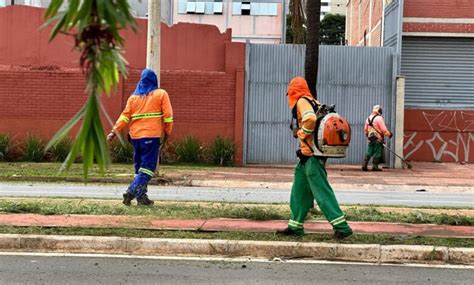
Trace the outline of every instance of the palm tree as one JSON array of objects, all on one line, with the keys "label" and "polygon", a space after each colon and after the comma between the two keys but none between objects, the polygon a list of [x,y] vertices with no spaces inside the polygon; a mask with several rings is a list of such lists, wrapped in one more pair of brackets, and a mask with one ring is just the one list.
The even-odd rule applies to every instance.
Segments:
[{"label": "palm tree", "polygon": [[310,91],[314,98],[317,98],[316,89],[316,83],[318,71],[319,45],[319,37],[321,2],[320,0],[307,0],[306,3],[306,24],[307,28],[306,37],[306,44],[305,67],[305,78],[309,86]]},{"label": "palm tree", "polygon": [[75,42],[74,48],[80,52],[80,65],[87,80],[86,92],[88,96],[88,100],[78,113],[52,138],[47,147],[51,147],[62,141],[75,125],[82,120],[82,125],[77,135],[71,150],[63,164],[62,170],[69,168],[76,159],[78,155],[82,155],[84,178],[87,178],[88,172],[93,166],[94,162],[98,163],[99,169],[103,174],[105,168],[109,165],[110,159],[106,142],[106,138],[100,118],[100,111],[106,112],[101,103],[101,97],[102,93],[109,94],[111,88],[117,85],[120,74],[126,75],[125,61],[120,51],[125,42],[118,31],[130,27],[136,31],[136,25],[127,0],[69,0],[64,11],[59,11],[65,0],[52,0],[45,14],[46,24],[56,23],[51,33],[50,42],[60,33],[73,37]]}]

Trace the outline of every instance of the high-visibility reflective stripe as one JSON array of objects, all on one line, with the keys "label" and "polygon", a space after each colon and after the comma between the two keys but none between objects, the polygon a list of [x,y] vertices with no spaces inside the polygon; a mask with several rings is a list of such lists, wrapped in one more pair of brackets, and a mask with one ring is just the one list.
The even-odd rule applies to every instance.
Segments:
[{"label": "high-visibility reflective stripe", "polygon": [[302,129],[305,134],[310,134],[314,132],[311,130],[305,129],[307,128],[302,127]]},{"label": "high-visibility reflective stripe", "polygon": [[157,112],[159,113],[152,113],[136,114],[132,115],[132,120],[147,118],[158,118],[162,116],[163,115],[162,112]]},{"label": "high-visibility reflective stripe", "polygon": [[341,216],[337,218],[331,221],[330,220],[330,224],[333,224],[340,221],[341,220],[345,220],[345,217],[343,216]]},{"label": "high-visibility reflective stripe", "polygon": [[152,177],[154,176],[154,172],[145,168],[140,168],[139,171]]},{"label": "high-visibility reflective stripe", "polygon": [[341,220],[337,222],[333,223],[333,226],[346,222],[346,220],[344,219],[342,220]]},{"label": "high-visibility reflective stripe", "polygon": [[290,223],[294,223],[297,224],[302,225],[304,224],[293,220],[289,220]]},{"label": "high-visibility reflective stripe", "polygon": [[290,219],[288,225],[294,227],[299,228],[303,228],[303,223],[301,223],[291,220]]},{"label": "high-visibility reflective stripe", "polygon": [[315,112],[313,111],[307,111],[303,114],[303,118],[308,115],[315,115]]},{"label": "high-visibility reflective stripe", "polygon": [[169,123],[173,122],[173,117],[168,117],[170,118],[164,118],[164,123]]},{"label": "high-visibility reflective stripe", "polygon": [[119,121],[123,121],[128,123],[129,122],[129,118],[123,115],[122,114],[119,118]]}]

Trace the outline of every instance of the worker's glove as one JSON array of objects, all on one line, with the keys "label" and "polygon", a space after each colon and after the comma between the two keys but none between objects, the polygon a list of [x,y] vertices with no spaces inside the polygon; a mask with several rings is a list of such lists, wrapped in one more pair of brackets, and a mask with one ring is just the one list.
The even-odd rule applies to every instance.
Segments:
[{"label": "worker's glove", "polygon": [[294,128],[293,131],[293,136],[294,138],[298,138],[298,132],[299,128]]},{"label": "worker's glove", "polygon": [[393,136],[393,133],[390,132],[389,136],[388,137],[390,140]]},{"label": "worker's glove", "polygon": [[116,136],[115,132],[111,131],[107,136],[107,141],[109,142],[113,141],[113,140],[115,137]]}]

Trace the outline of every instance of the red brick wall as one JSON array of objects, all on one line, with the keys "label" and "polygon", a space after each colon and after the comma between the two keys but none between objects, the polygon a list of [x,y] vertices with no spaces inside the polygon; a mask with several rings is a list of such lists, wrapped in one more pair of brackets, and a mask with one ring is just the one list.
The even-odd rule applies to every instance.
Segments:
[{"label": "red brick wall", "polygon": [[404,0],[404,17],[411,17],[434,18],[474,18],[474,5],[472,0]]},{"label": "red brick wall", "polygon": [[474,111],[470,110],[419,110],[409,109],[405,111],[405,127],[404,154],[409,160],[422,161],[465,162],[474,163]]},{"label": "red brick wall", "polygon": [[438,23],[434,22],[430,23],[417,23],[403,22],[403,32],[412,32],[435,33],[467,33],[474,34],[474,24],[464,23]]},{"label": "red brick wall", "polygon": [[366,34],[365,41],[366,46],[380,46],[380,29],[376,25],[381,25],[382,13],[382,8],[383,6],[382,1],[376,0],[363,0],[359,2],[359,0],[351,0],[348,4],[348,13],[346,16],[350,25],[347,36],[348,44],[353,46],[360,45],[364,45],[364,33]]},{"label": "red brick wall", "polygon": [[[0,8],[0,65],[53,65],[65,67],[78,67],[78,53],[72,50],[73,44],[72,38],[60,35],[52,42],[48,43],[51,28],[39,29],[44,23],[43,16],[45,9],[18,5]],[[221,34],[216,26],[209,25],[199,25],[187,23],[180,23],[169,28],[165,23],[161,25],[161,62],[163,70],[178,70],[185,69],[189,70],[224,71],[226,66],[226,43],[232,41],[231,29]],[[145,66],[146,60],[146,52],[147,20],[141,19],[136,19],[139,30],[136,34],[130,30],[122,31],[126,44],[124,50],[124,55],[131,68],[141,68]]]},{"label": "red brick wall", "polygon": [[[81,73],[77,68],[77,54],[73,53],[65,38],[61,38],[50,44],[47,43],[47,31],[36,31],[42,20],[41,16],[44,10],[35,8],[19,6],[0,8],[0,133],[9,133],[20,139],[30,132],[34,132],[48,139],[78,111],[86,99],[84,92],[85,82]],[[174,111],[175,125],[172,139],[177,139],[185,135],[193,135],[208,143],[217,136],[224,136],[234,139],[238,148],[236,156],[239,164],[242,157],[244,79],[245,58],[245,45],[241,43],[231,43],[231,30],[221,34],[216,27],[207,25],[180,24],[162,29],[162,68],[160,86],[169,92]],[[128,31],[124,32],[127,43],[125,49],[130,66],[128,79],[122,80],[115,94],[109,98],[103,97],[104,104],[113,120],[117,118],[130,95],[134,90],[142,69],[145,65],[146,33],[133,34]],[[146,21],[138,20],[139,28],[146,32]],[[108,130],[111,125],[103,118],[104,128]],[[11,27],[16,27],[14,35],[11,31]],[[22,25],[25,20],[28,24]]]},{"label": "red brick wall", "polygon": [[[474,23],[447,23],[445,19],[474,19],[474,1],[470,0],[404,0],[404,15],[403,32],[434,33],[467,33],[474,34]],[[382,14],[383,4],[382,0],[362,0],[359,5],[359,0],[350,0],[348,5],[349,9],[347,16],[347,20],[350,25],[347,36],[349,45],[363,45],[364,31],[370,32],[382,18]],[[405,18],[434,18],[431,22],[425,23],[412,22]],[[380,31],[374,31],[371,36],[372,39],[370,43],[371,46],[380,46],[380,40],[373,40],[377,36],[373,33],[378,33],[378,37],[380,38]],[[370,16],[369,9],[368,8],[372,1],[372,6],[371,27],[367,24]],[[359,9],[361,17],[359,26]]]}]

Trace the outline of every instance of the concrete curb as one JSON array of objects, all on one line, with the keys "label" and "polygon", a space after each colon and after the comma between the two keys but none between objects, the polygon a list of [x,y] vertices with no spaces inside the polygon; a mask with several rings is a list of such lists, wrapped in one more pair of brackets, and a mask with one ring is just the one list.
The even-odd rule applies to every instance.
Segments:
[{"label": "concrete curb", "polygon": [[362,244],[312,243],[222,240],[173,239],[139,238],[107,237],[81,236],[33,235],[0,234],[0,250],[12,252],[56,252],[79,253],[123,254],[142,255],[159,255],[214,256],[276,258],[307,258],[319,260],[352,261],[374,263],[413,263],[436,264],[455,264],[474,265],[474,248],[455,248],[426,246]]}]

